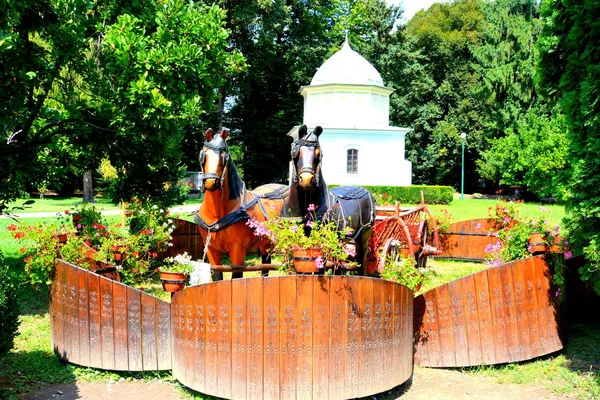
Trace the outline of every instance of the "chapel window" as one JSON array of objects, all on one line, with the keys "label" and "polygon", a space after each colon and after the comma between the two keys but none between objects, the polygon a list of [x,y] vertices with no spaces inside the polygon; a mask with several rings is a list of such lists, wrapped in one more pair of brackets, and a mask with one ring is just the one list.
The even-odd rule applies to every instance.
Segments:
[{"label": "chapel window", "polygon": [[347,173],[350,174],[354,174],[358,173],[358,150],[356,149],[351,149],[347,150]]}]

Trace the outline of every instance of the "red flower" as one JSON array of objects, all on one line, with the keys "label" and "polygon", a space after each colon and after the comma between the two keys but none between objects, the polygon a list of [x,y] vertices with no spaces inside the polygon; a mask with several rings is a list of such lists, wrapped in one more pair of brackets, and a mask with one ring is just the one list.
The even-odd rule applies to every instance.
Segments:
[{"label": "red flower", "polygon": [[18,227],[17,225],[13,223],[14,224],[12,224],[7,227],[8,231],[15,231],[19,228]]},{"label": "red flower", "polygon": [[25,233],[23,232],[17,232],[14,234],[14,238],[17,239],[22,239],[25,235]]},{"label": "red flower", "polygon": [[19,252],[23,253],[27,250],[23,247],[21,247],[19,250]]},{"label": "red flower", "polygon": [[64,211],[65,215],[69,215],[69,211],[70,212],[68,209]]}]

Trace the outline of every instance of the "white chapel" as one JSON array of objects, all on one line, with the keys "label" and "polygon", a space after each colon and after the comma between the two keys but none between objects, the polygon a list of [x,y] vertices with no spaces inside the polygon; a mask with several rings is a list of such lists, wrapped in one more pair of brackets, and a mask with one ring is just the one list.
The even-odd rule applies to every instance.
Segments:
[{"label": "white chapel", "polygon": [[[307,125],[309,132],[318,125],[323,126],[323,132],[319,139],[323,155],[322,164],[323,176],[327,184],[348,185],[372,185],[411,186],[412,164],[405,159],[405,136],[411,129],[389,126],[389,96],[395,91],[384,86],[381,76],[375,68],[364,58],[350,47],[347,39],[341,49],[326,61],[317,71],[308,86],[302,86],[299,91],[304,98],[304,111],[303,124]],[[287,135],[297,138],[299,127],[294,127]]]}]

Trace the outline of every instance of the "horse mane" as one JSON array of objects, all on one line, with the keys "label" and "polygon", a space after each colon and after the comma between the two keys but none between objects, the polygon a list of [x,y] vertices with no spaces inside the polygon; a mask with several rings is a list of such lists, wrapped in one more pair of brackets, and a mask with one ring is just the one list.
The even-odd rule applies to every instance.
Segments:
[{"label": "horse mane", "polygon": [[239,175],[235,166],[235,164],[232,158],[230,158],[228,167],[227,168],[227,177],[230,187],[229,200],[233,200],[237,199],[242,196],[245,184]]}]

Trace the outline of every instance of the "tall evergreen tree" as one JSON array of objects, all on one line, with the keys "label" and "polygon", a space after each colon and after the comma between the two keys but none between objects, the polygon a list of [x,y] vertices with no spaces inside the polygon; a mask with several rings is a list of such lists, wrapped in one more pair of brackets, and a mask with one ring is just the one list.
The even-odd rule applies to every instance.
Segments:
[{"label": "tall evergreen tree", "polygon": [[539,18],[539,7],[536,0],[496,0],[487,2],[483,8],[485,18],[481,30],[481,43],[471,47],[475,60],[474,67],[481,77],[480,84],[475,87],[475,92],[484,104],[486,112],[485,125],[486,136],[490,139],[503,136],[506,129],[515,127],[520,116],[525,114],[538,100],[534,83],[535,67],[537,56],[536,44],[538,34],[541,29],[541,22]]},{"label": "tall evergreen tree", "polygon": [[589,263],[580,269],[583,279],[592,282],[596,292],[600,294],[600,158],[600,84],[600,3],[596,1],[572,2],[557,0],[545,0],[542,5],[542,13],[545,22],[539,43],[541,55],[538,73],[547,96],[558,100],[565,114],[569,128],[568,136],[571,167],[567,183],[568,187],[567,214],[566,223],[571,241],[576,253],[583,253]]}]

